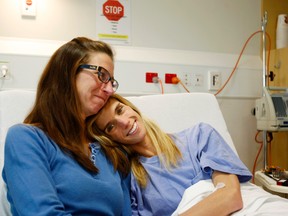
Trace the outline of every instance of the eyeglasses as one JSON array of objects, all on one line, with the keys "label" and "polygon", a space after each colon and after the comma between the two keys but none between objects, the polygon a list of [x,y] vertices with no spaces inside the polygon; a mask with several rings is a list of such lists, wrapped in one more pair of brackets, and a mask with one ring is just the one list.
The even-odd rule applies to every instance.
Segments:
[{"label": "eyeglasses", "polygon": [[114,93],[118,89],[119,85],[118,81],[111,77],[109,73],[104,67],[92,65],[84,64],[86,65],[81,65],[80,64],[79,69],[87,69],[94,70],[93,74],[98,75],[98,79],[103,83],[107,84],[110,80],[111,82]]}]

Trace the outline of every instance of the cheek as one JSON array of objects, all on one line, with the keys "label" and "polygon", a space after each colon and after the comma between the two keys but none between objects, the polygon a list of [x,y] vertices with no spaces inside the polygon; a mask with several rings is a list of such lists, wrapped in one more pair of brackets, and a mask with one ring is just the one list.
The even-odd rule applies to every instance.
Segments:
[{"label": "cheek", "polygon": [[77,77],[76,80],[76,84],[78,91],[84,93],[92,89],[94,89],[100,86],[96,79],[95,78],[93,74],[86,73],[82,72],[82,73],[80,72]]},{"label": "cheek", "polygon": [[79,98],[81,102],[82,106],[85,105],[85,104],[88,100],[90,96],[89,95],[89,91],[87,87],[88,86],[82,85],[81,85],[77,86],[77,87]]},{"label": "cheek", "polygon": [[122,143],[126,143],[127,142],[121,133],[117,132],[113,132],[112,134],[109,134],[110,139],[116,142]]},{"label": "cheek", "polygon": [[76,85],[78,93],[80,97],[83,95],[86,90],[84,89],[88,86],[85,84],[90,82],[89,81],[84,74],[80,73],[79,73],[76,80]]},{"label": "cheek", "polygon": [[77,84],[77,88],[79,96],[81,100],[88,100],[92,98],[93,97],[93,93],[98,92],[101,86],[102,85],[98,85],[94,80],[90,79],[87,79],[81,83]]},{"label": "cheek", "polygon": [[141,141],[145,139],[146,134],[146,130],[144,129],[142,129],[139,134],[138,139]]},{"label": "cheek", "polygon": [[111,140],[118,142],[123,142],[124,140],[122,136],[119,136],[119,134],[115,133],[110,135],[113,139]]}]

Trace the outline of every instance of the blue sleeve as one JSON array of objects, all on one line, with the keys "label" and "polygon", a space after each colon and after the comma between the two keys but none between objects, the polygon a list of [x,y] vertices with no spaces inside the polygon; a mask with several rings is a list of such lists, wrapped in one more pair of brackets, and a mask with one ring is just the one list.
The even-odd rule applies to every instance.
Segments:
[{"label": "blue sleeve", "polygon": [[197,145],[193,145],[198,149],[193,149],[192,145],[189,146],[191,154],[196,151],[198,159],[202,168],[204,172],[209,173],[207,174],[212,175],[213,170],[221,171],[222,172],[229,173],[237,175],[240,182],[245,182],[251,180],[252,174],[222,137],[214,128],[207,124],[202,123],[199,124],[197,129],[192,132],[197,134],[191,134],[191,139],[197,139]]},{"label": "blue sleeve", "polygon": [[[122,180],[122,185],[124,196],[124,202],[123,206],[124,206],[123,210],[122,215],[125,216],[131,215],[131,204],[130,206],[131,200],[130,194],[131,182],[131,172],[127,177]],[[130,205],[126,205],[127,202]]]},{"label": "blue sleeve", "polygon": [[70,215],[66,213],[64,207],[57,195],[56,189],[53,182],[49,165],[50,154],[53,147],[49,142],[47,137],[40,133],[33,127],[22,125],[16,125],[9,129],[6,139],[5,148],[5,160],[3,172],[3,178],[7,185],[9,192],[8,198],[13,204],[12,210],[14,210],[13,215],[29,216],[34,215]]},{"label": "blue sleeve", "polygon": [[140,215],[140,211],[139,207],[144,205],[141,199],[141,191],[139,191],[139,187],[137,187],[137,181],[133,175],[131,175],[131,202],[132,216],[136,216]]}]

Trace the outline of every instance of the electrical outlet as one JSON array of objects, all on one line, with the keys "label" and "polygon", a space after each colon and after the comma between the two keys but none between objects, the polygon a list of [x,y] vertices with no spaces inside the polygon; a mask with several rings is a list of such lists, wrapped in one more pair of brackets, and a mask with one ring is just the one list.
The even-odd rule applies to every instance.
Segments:
[{"label": "electrical outlet", "polygon": [[208,90],[215,90],[215,91],[220,89],[222,84],[221,81],[222,77],[221,76],[221,72],[213,71],[209,71],[208,74]]},{"label": "electrical outlet", "polygon": [[184,73],[184,84],[187,86],[191,86],[191,74],[189,73]]},{"label": "electrical outlet", "polygon": [[147,72],[146,75],[146,83],[154,83],[153,80],[154,77],[158,77],[158,73],[154,72]]},{"label": "electrical outlet", "polygon": [[9,62],[0,61],[0,78],[3,79],[9,79],[10,77]]},{"label": "electrical outlet", "polygon": [[197,74],[193,74],[192,77],[192,86],[197,87],[201,87],[203,86],[203,82],[204,78],[203,79],[203,74],[199,74],[201,73]]},{"label": "electrical outlet", "polygon": [[170,74],[166,73],[165,76],[165,83],[168,84],[173,84],[172,79],[173,77],[177,77],[177,74]]}]

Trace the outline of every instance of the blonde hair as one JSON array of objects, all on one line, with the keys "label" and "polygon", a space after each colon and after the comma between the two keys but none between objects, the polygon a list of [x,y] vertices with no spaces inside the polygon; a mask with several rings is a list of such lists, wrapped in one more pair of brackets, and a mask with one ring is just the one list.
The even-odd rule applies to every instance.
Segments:
[{"label": "blonde hair", "polygon": [[[110,97],[108,102],[113,99],[118,101],[132,108],[134,111],[138,113],[143,120],[148,136],[153,144],[155,148],[161,164],[167,169],[177,166],[179,158],[182,158],[182,154],[174,142],[171,136],[166,133],[153,121],[142,115],[139,109],[129,101],[117,94],[115,94]],[[97,113],[97,115],[89,120],[88,127],[88,131],[89,135],[93,137],[99,141],[102,146],[103,146],[121,149],[122,153],[125,151],[130,160],[131,164],[131,169],[138,183],[142,188],[146,187],[147,183],[149,177],[147,172],[143,166],[139,161],[139,155],[134,151],[133,151],[129,145],[125,145],[125,143],[120,143],[113,141],[113,137],[109,137],[105,132],[100,130],[96,124],[96,120],[101,114],[102,110]],[[115,160],[120,159],[118,158],[116,151]]]}]

